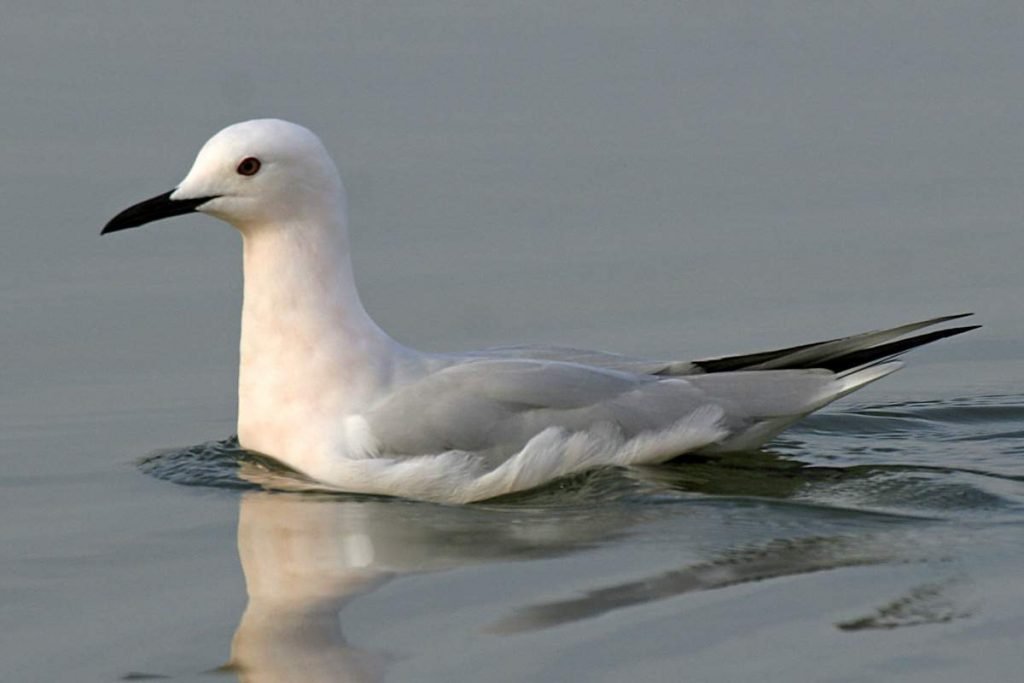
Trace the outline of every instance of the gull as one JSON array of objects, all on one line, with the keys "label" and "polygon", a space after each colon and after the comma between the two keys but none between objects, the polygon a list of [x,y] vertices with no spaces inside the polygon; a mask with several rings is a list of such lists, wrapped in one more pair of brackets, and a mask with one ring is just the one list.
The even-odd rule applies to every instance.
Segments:
[{"label": "gull", "polygon": [[652,360],[568,347],[517,345],[464,353],[426,353],[397,343],[371,319],[359,298],[351,266],[345,193],[337,168],[318,137],[302,126],[274,118],[236,123],[217,133],[201,148],[190,171],[175,189],[125,209],[103,228],[101,235],[192,212],[205,213],[233,225],[242,235],[244,279],[239,368],[237,433],[241,447],[267,455],[331,489],[462,504],[539,486],[557,478],[598,467],[658,464],[688,452],[724,452],[757,449],[802,417],[902,367],[894,357],[911,348],[978,327],[952,327],[911,335],[919,330],[971,314],[950,315],[842,338],[751,354],[690,361]]}]

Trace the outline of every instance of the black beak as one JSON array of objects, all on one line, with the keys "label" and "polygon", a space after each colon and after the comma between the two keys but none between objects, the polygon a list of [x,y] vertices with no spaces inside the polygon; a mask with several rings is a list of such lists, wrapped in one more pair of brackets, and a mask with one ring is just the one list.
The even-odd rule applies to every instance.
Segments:
[{"label": "black beak", "polygon": [[107,223],[100,235],[136,227],[157,220],[193,212],[200,206],[208,201],[216,198],[216,196],[177,200],[170,199],[173,191],[168,192],[141,202],[124,210]]}]

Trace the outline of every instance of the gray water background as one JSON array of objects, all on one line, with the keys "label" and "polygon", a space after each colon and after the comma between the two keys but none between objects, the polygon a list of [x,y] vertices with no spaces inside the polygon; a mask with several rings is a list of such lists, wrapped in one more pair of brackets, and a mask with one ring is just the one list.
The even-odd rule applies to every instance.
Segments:
[{"label": "gray water background", "polygon": [[[46,2],[4,7],[0,39],[0,681],[108,681],[143,673],[181,680],[282,680],[1005,681],[1019,675],[1024,617],[1024,474],[1022,217],[1024,213],[1024,12],[1018,2],[924,3],[355,2],[345,4]],[[199,215],[100,240],[97,231],[118,210],[180,181],[203,141],[226,124],[263,115],[292,119],[314,129],[335,154],[349,192],[357,277],[368,309],[397,339],[425,349],[452,350],[515,342],[563,343],[643,355],[688,358],[802,342],[971,309],[986,328],[912,355],[907,369],[837,405],[745,461],[691,462],[630,477],[608,472],[518,500],[468,508],[232,489],[272,472],[223,445],[206,448],[207,461],[174,449],[140,469],[146,454],[226,438],[233,432],[240,277],[238,239],[231,229]],[[209,673],[229,659],[234,637],[236,671]]]}]

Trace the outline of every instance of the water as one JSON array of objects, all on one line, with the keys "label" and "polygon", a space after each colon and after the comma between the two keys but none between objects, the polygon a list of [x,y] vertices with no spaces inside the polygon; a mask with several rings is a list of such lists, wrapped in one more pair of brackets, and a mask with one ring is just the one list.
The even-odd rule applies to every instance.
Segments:
[{"label": "water", "polygon": [[[1024,613],[1024,448],[1024,283],[1020,271],[1022,198],[1021,15],[1016,3],[803,6],[797,3],[458,3],[352,3],[341,9],[230,3],[198,8],[101,3],[10,7],[0,28],[0,86],[6,94],[0,140],[0,519],[0,681],[218,680],[1003,681],[1018,677]],[[123,206],[168,189],[184,175],[200,143],[226,123],[267,114],[292,118],[317,130],[337,157],[350,194],[357,275],[369,310],[400,341],[447,351],[518,341],[574,344],[641,355],[695,357],[799,343],[945,313],[974,310],[986,328],[910,355],[907,369],[804,421],[762,452],[717,458],[686,457],[665,467],[598,472],[485,504],[459,508],[330,493],[232,446],[240,278],[237,236],[198,215],[101,241],[98,229]]]}]

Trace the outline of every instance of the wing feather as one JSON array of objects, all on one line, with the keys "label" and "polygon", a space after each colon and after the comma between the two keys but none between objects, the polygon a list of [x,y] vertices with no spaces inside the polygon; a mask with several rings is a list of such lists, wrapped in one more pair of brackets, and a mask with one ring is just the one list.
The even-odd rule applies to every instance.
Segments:
[{"label": "wing feather", "polygon": [[455,450],[483,454],[498,461],[517,452],[536,434],[551,427],[583,432],[600,424],[610,425],[626,438],[667,429],[699,409],[711,407],[721,410],[723,425],[731,432],[742,431],[758,420],[804,414],[828,401],[834,393],[835,375],[827,371],[805,370],[733,373],[682,378],[662,378],[559,362],[530,360],[476,360],[449,366],[397,391],[364,416],[383,453],[394,455],[421,455]]}]

